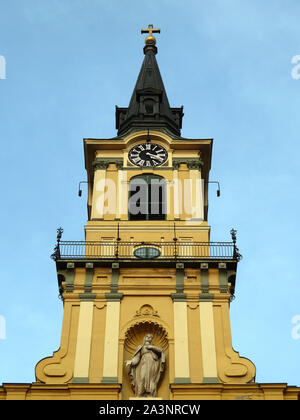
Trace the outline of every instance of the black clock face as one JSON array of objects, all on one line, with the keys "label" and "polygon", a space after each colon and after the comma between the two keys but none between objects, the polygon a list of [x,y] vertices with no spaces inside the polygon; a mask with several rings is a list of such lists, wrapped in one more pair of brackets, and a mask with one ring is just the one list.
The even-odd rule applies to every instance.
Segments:
[{"label": "black clock face", "polygon": [[137,166],[146,167],[155,167],[161,165],[167,161],[168,155],[167,151],[161,146],[153,143],[144,143],[146,144],[141,144],[134,147],[130,150],[128,155],[130,162]]}]

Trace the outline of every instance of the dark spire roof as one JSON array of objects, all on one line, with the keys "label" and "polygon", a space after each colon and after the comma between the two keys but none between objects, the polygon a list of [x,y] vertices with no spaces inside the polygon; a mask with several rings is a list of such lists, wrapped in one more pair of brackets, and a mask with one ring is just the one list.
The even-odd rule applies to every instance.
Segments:
[{"label": "dark spire roof", "polygon": [[155,37],[149,36],[146,40],[146,44],[144,48],[145,57],[129,104],[128,108],[122,108],[116,107],[116,127],[118,130],[118,135],[122,135],[131,131],[147,129],[152,129],[166,131],[175,136],[180,136],[180,130],[182,125],[183,107],[179,108],[171,108],[167,96],[163,82],[155,56],[157,52]]}]

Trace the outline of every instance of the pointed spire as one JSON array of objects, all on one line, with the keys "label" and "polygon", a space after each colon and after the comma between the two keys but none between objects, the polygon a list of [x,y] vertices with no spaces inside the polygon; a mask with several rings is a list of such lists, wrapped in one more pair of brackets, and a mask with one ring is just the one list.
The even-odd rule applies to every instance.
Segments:
[{"label": "pointed spire", "polygon": [[118,130],[118,135],[122,135],[128,132],[146,129],[152,129],[166,131],[175,136],[180,136],[180,132],[183,114],[183,107],[179,108],[171,108],[167,96],[163,82],[155,56],[157,53],[156,40],[152,33],[160,33],[160,29],[153,29],[153,25],[149,25],[148,29],[142,29],[141,33],[150,33],[145,42],[144,52],[145,56],[134,90],[128,108],[122,108],[116,107],[116,127]]}]

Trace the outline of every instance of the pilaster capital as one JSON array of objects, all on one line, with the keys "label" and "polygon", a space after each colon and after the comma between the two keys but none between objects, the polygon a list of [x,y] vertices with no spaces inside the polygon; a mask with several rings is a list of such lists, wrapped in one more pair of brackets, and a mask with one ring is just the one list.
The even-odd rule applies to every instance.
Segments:
[{"label": "pilaster capital", "polygon": [[181,162],[177,160],[173,159],[173,168],[174,170],[178,170],[181,163],[183,163],[185,162]]},{"label": "pilaster capital", "polygon": [[119,159],[116,159],[115,163],[118,170],[124,169],[123,168],[123,160]]},{"label": "pilaster capital", "polygon": [[106,300],[109,302],[119,302],[121,301],[123,297],[123,293],[105,293]]},{"label": "pilaster capital", "polygon": [[188,168],[191,169],[201,170],[201,169],[203,166],[203,161],[200,159],[193,158],[189,159],[181,158],[173,158],[172,165],[173,163],[173,169],[178,170],[181,164],[187,164]]},{"label": "pilaster capital", "polygon": [[91,293],[87,292],[88,293],[79,293],[79,295],[80,301],[93,302],[95,300],[96,296],[96,294],[95,293]]},{"label": "pilaster capital", "polygon": [[93,163],[93,167],[94,171],[98,170],[102,170],[107,169],[108,165],[109,165],[109,161],[106,159],[104,159],[96,158]]},{"label": "pilaster capital", "polygon": [[112,163],[116,164],[117,169],[119,170],[123,168],[123,159],[117,158],[96,158],[93,163],[93,167],[94,171],[98,170],[102,170],[107,169],[109,164]]},{"label": "pilaster capital", "polygon": [[199,170],[200,171],[203,166],[203,162],[199,159],[191,159],[187,161],[187,165],[189,169],[195,170]]},{"label": "pilaster capital", "polygon": [[187,297],[186,293],[182,293],[178,292],[180,293],[176,292],[178,293],[171,293],[171,297],[174,303],[175,302],[185,302],[187,301]]}]

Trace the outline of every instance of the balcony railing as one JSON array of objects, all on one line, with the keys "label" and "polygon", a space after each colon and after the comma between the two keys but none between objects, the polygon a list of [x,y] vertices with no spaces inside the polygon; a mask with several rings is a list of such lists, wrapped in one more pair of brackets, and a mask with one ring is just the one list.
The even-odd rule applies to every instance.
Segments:
[{"label": "balcony railing", "polygon": [[234,260],[239,261],[240,255],[235,245],[235,242],[184,242],[177,240],[169,242],[155,242],[109,241],[60,241],[59,239],[52,255],[53,260],[85,259],[96,260],[107,260],[111,259],[126,260],[154,259],[165,260],[175,259],[196,260],[205,260],[209,259],[224,260]]}]

